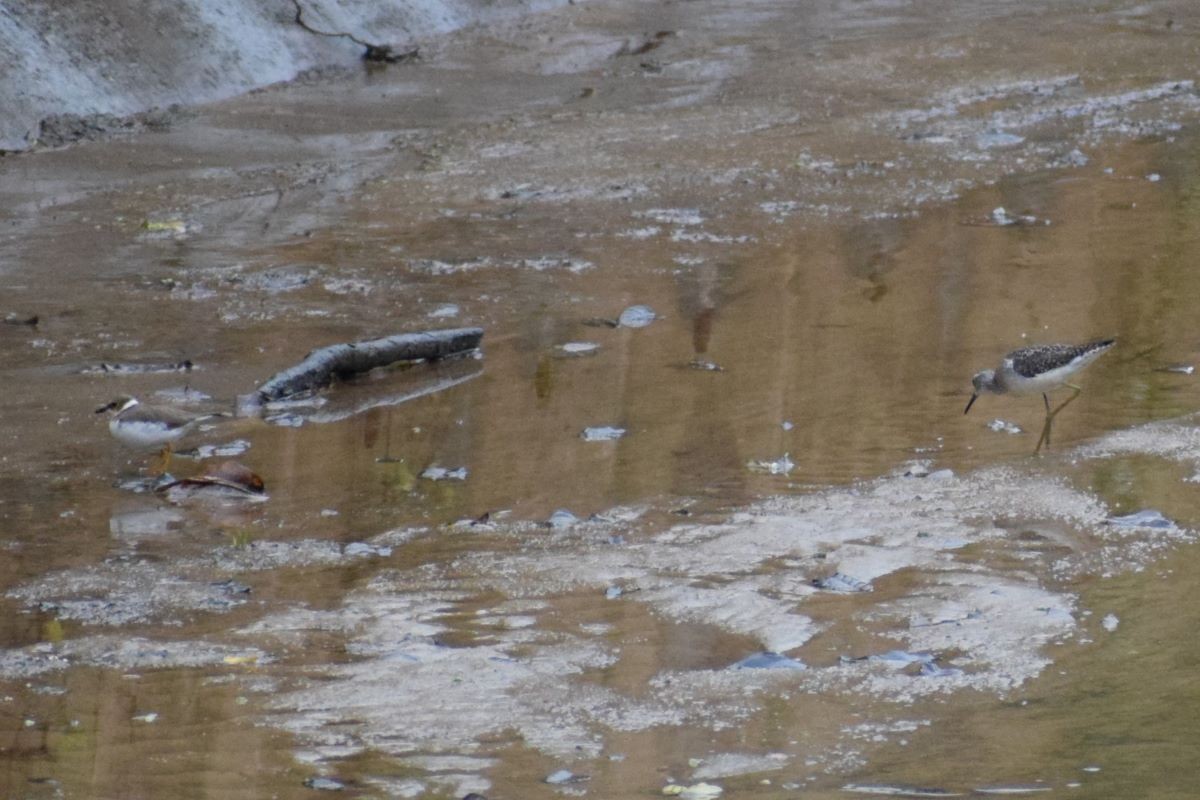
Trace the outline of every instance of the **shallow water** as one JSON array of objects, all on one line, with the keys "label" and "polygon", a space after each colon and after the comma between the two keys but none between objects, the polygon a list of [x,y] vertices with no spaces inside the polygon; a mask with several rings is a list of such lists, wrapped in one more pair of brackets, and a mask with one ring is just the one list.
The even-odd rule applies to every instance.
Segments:
[{"label": "shallow water", "polygon": [[[596,4],[438,43],[424,66],[274,90],[211,108],[177,131],[0,161],[7,236],[0,244],[1,310],[40,314],[37,327],[0,326],[5,395],[0,468],[5,647],[5,793],[17,796],[301,796],[304,778],[327,773],[366,795],[646,795],[668,782],[717,781],[731,794],[841,796],[844,783],[945,787],[1082,782],[1090,797],[1189,796],[1190,544],[1143,530],[1113,540],[1101,517],[1153,507],[1185,528],[1196,524],[1194,447],[1170,451],[1192,428],[1144,437],[1144,423],[1187,416],[1200,402],[1195,376],[1163,369],[1200,358],[1191,309],[1200,239],[1195,92],[1152,88],[1185,78],[1168,56],[1187,47],[1156,20],[1185,6],[1111,7],[1081,20],[1048,6],[992,20],[971,3],[947,17],[944,41],[912,49],[928,12],[834,3],[802,16],[766,2],[747,10],[708,2],[680,10]],[[127,487],[150,457],[119,450],[92,409],[117,394],[199,388],[220,408],[317,345],[459,324],[485,327],[483,357],[382,375],[328,392],[327,407],[284,409],[279,423],[233,419],[197,436],[194,443],[250,442],[241,459],[267,481],[267,503],[172,506]],[[1039,398],[984,397],[964,416],[970,375],[1020,344],[1116,336],[1120,345],[1080,376],[1085,392],[1057,421],[1049,454],[1030,457],[1043,414]],[[919,615],[953,611],[963,632],[982,601],[948,586],[980,580],[980,597],[1011,590],[1016,600],[984,613],[994,643],[1015,630],[1011,664],[986,647],[937,654],[967,671],[956,691],[838,661],[920,643]],[[1049,43],[1091,34],[1103,43],[1067,59],[1050,47],[1019,69],[1006,57],[1033,25]],[[782,678],[723,668],[772,647],[812,667]],[[110,375],[84,371],[102,362],[175,363],[188,358],[193,372]],[[874,592],[816,592],[810,579],[855,567]],[[649,67],[618,48],[670,28]],[[913,463],[954,473],[918,489],[896,477]],[[637,304],[657,313],[646,327],[604,325]],[[553,789],[540,779],[564,767],[591,779]],[[615,441],[586,441],[585,428],[624,428]],[[1000,121],[1024,137],[1022,144],[984,135]],[[784,475],[750,467],[786,456],[795,466]],[[996,226],[998,206],[1037,224]],[[62,672],[31,668],[58,653],[73,666]],[[564,343],[596,342],[595,354],[566,357]],[[463,480],[421,477],[431,467],[467,471]],[[183,220],[183,233],[142,227],[149,220]],[[559,508],[584,522],[540,528]],[[988,428],[997,417],[1022,428],[1020,436]],[[1127,447],[1100,437],[1141,431]]]}]

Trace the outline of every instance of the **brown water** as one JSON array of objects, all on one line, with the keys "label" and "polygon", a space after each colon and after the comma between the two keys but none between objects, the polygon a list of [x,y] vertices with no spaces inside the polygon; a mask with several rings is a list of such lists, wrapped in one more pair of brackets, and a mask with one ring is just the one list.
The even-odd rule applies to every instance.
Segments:
[{"label": "brown water", "polygon": [[[392,558],[228,572],[254,589],[247,603],[223,614],[164,601],[115,626],[8,597],[0,639],[10,648],[106,633],[157,640],[213,639],[287,608],[333,609],[372,581],[427,566],[470,577],[462,558],[522,552],[527,543],[490,532],[435,527],[490,513],[539,522],[561,507],[582,517],[618,506],[646,506],[640,536],[665,529],[683,506],[709,521],[761,498],[874,478],[917,458],[963,473],[997,462],[1064,475],[1121,510],[1150,506],[1187,525],[1200,517],[1186,468],[1145,455],[1070,463],[1061,454],[1106,432],[1190,413],[1200,402],[1195,376],[1161,370],[1200,359],[1193,323],[1200,241],[1195,98],[1118,104],[1114,130],[1054,116],[1013,126],[1027,141],[992,151],[955,125],[1039,109],[1040,92],[979,89],[1082,73],[1058,90],[1083,102],[1196,76],[1187,4],[1110,5],[1091,15],[1037,3],[1015,15],[967,3],[946,8],[940,40],[925,41],[935,10],[838,3],[799,13],[773,4],[691,3],[685,8],[588,5],[497,32],[473,32],[436,44],[426,65],[270,91],[212,108],[176,131],[0,161],[0,309],[40,314],[38,327],[0,326],[5,403],[0,428],[1,585],[12,590],[44,577],[138,562],[171,570],[253,542],[360,541],[392,529],[423,525],[440,532],[397,548]],[[725,752],[789,753],[786,769],[717,781],[736,794],[826,796],[850,780],[966,788],[991,783],[1082,781],[1088,797],[1192,797],[1193,550],[1185,545],[1141,573],[1073,578],[1080,608],[1119,615],[1121,636],[1055,647],[1053,667],[1009,696],[967,692],[917,702],[903,717],[931,721],[906,737],[846,743],[844,728],[887,704],[850,695],[773,694],[754,715],[721,731],[689,724],[604,732],[604,751],[625,758],[589,764],[588,796],[643,796],[688,773],[688,760]],[[270,695],[329,665],[356,661],[334,632],[273,650],[273,664],[166,669],[81,667],[6,684],[0,728],[5,797],[307,796],[308,745],[273,726]],[[165,505],[120,485],[149,460],[118,448],[91,409],[115,395],[193,387],[223,406],[316,346],[403,331],[471,324],[486,328],[482,358],[380,378],[344,391],[385,398],[437,379],[464,380],[440,392],[331,423],[286,427],[235,419],[196,442],[249,441],[241,460],[267,480],[270,502],[238,510],[185,507],[169,525],[129,533],[129,521]],[[593,594],[548,586],[536,629],[551,633],[604,622],[621,659],[586,671],[586,682],[636,696],[661,671],[718,669],[754,649],[752,638],[668,620],[634,604],[597,607]],[[964,418],[970,375],[1022,343],[1082,340],[1115,335],[1120,345],[1081,376],[1084,394],[1057,422],[1052,453],[1030,467],[1042,406],[1037,398],[983,397]],[[562,764],[508,732],[477,743],[495,797],[556,796],[540,779]],[[403,794],[367,779],[426,778],[379,747],[328,768],[370,797]],[[955,139],[945,147],[898,134],[896,119],[958,88],[972,101],[918,130]],[[460,582],[446,644],[483,640],[471,617],[505,599]],[[195,361],[195,372],[122,377],[82,372],[101,362],[175,362]],[[806,662],[831,664],[865,634],[846,625],[804,651]],[[641,330],[587,325],[639,303],[662,317]],[[679,31],[643,58],[612,54],[658,30]],[[997,205],[1040,221],[1023,227],[986,225]],[[834,627],[857,601],[835,598],[813,613]],[[603,424],[627,429],[617,442],[583,442],[579,432]],[[180,218],[188,234],[152,236],[142,221]],[[784,477],[747,467],[788,453],[796,468]],[[598,343],[596,355],[567,359],[555,348],[572,340]],[[419,478],[433,464],[470,471],[463,482]],[[118,593],[105,583],[65,591],[102,602]],[[997,416],[1035,434],[1011,435],[985,427]],[[1090,161],[1073,169],[1054,165],[1078,145]],[[805,768],[804,753],[846,752]],[[1036,54],[1013,61],[1033,36]]]}]

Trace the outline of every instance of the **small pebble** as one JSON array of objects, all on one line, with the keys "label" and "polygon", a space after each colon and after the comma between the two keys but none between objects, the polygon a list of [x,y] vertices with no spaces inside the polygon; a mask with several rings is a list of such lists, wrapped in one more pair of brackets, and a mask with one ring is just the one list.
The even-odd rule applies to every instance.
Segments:
[{"label": "small pebble", "polygon": [[625,429],[613,426],[599,426],[585,428],[581,433],[581,438],[586,442],[609,441],[618,439],[624,436],[626,432]]},{"label": "small pebble", "polygon": [[551,785],[560,785],[577,781],[584,780],[586,776],[579,776],[568,770],[562,769],[551,773],[544,778],[544,782]]},{"label": "small pebble", "polygon": [[640,328],[648,326],[657,319],[657,314],[650,307],[643,305],[636,305],[627,308],[621,313],[617,321],[620,327],[633,328]]},{"label": "small pebble", "polygon": [[431,465],[421,473],[420,477],[426,479],[435,481],[446,480],[466,480],[468,473],[467,467],[462,467],[451,469],[435,465]]},{"label": "small pebble", "polygon": [[546,523],[549,528],[559,530],[565,530],[571,528],[579,522],[578,517],[568,510],[564,509],[558,509],[551,514]]},{"label": "small pebble", "polygon": [[564,354],[574,356],[592,355],[598,352],[600,345],[594,342],[580,341],[576,342],[568,342],[559,346],[558,349]]},{"label": "small pebble", "polygon": [[341,782],[332,778],[320,777],[310,777],[303,782],[306,787],[317,790],[336,791],[342,791],[346,786]]},{"label": "small pebble", "polygon": [[762,652],[750,655],[731,665],[730,669],[738,670],[749,669],[781,669],[806,670],[807,666],[802,662],[777,653],[769,652]]}]

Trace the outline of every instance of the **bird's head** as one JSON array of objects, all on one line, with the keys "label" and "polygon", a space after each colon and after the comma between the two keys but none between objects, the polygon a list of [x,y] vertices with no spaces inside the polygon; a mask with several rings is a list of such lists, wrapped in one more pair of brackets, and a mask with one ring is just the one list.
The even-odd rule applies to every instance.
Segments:
[{"label": "bird's head", "polygon": [[972,377],[973,392],[969,401],[964,411],[964,414],[968,413],[973,404],[980,394],[989,391],[995,391],[995,371],[990,369],[978,372]]},{"label": "bird's head", "polygon": [[112,411],[118,413],[139,403],[135,398],[128,396],[120,396],[105,404],[95,409],[95,413],[99,414]]}]

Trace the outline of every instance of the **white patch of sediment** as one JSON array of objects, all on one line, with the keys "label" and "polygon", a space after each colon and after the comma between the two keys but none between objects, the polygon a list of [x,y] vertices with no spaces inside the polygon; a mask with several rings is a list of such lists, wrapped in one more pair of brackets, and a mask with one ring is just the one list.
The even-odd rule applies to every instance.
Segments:
[{"label": "white patch of sediment", "polygon": [[[1014,534],[1031,529],[1048,532],[1058,547],[1078,547],[1110,536],[1105,504],[1056,477],[1010,469],[987,469],[961,478],[940,470],[938,479],[894,476],[856,486],[764,501],[716,525],[683,524],[660,532],[639,532],[639,514],[616,514],[607,521],[588,520],[554,533],[524,522],[494,529],[525,543],[517,551],[468,551],[449,564],[381,575],[331,612],[292,612],[258,622],[242,632],[294,648],[304,629],[341,630],[358,662],[322,668],[320,675],[272,698],[277,722],[317,750],[360,746],[407,757],[477,756],[487,751],[479,742],[504,730],[515,731],[528,746],[559,758],[595,757],[602,751],[607,732],[684,725],[720,730],[743,723],[758,711],[766,697],[792,691],[868,696],[897,703],[967,689],[1006,693],[1048,667],[1045,645],[1069,638],[1077,631],[1075,597],[1051,586],[1055,565],[1030,553],[1018,572],[1004,555],[989,565],[988,547],[1007,552],[1021,547]],[[826,628],[805,610],[817,599],[845,602],[844,621],[873,637],[874,644],[831,666],[802,670],[673,668],[665,662],[636,697],[594,682],[592,672],[621,668],[621,621],[634,611],[629,605],[607,624],[544,631],[538,623],[556,616],[557,597],[594,591],[597,604],[632,604],[670,623],[709,625],[803,660],[805,644]],[[827,592],[812,582],[837,572],[871,586],[873,591]],[[466,596],[507,598],[493,606],[465,613],[459,608]],[[1159,540],[1162,530],[1122,531],[1123,542]],[[913,654],[912,660],[869,657],[901,648]],[[453,631],[455,647],[440,644]]]},{"label": "white patch of sediment", "polygon": [[1076,450],[1078,457],[1087,459],[1106,458],[1124,455],[1152,455],[1187,463],[1200,465],[1200,428],[1180,420],[1151,423],[1124,430],[1111,432]]}]

